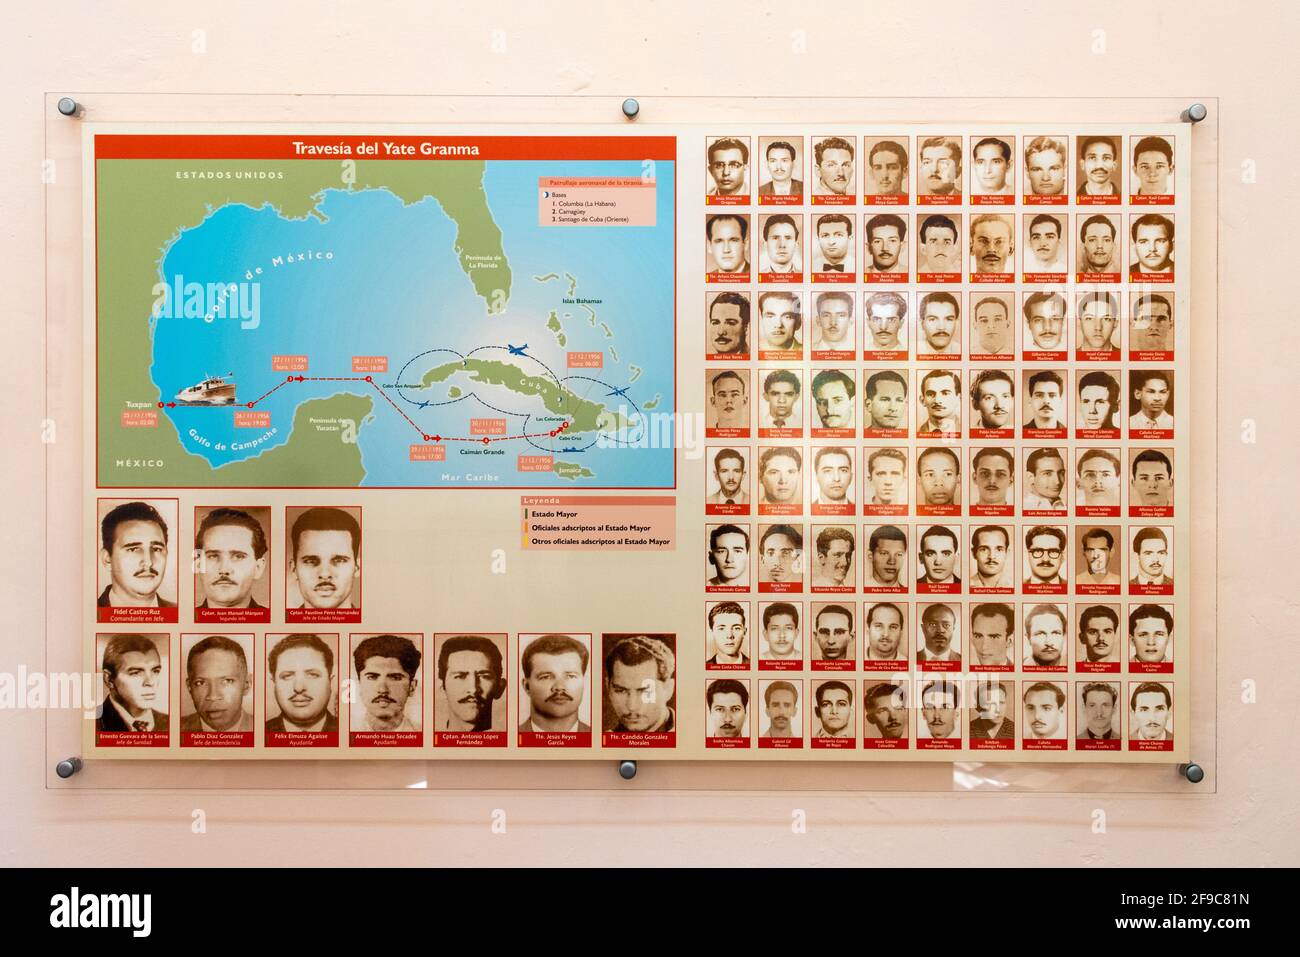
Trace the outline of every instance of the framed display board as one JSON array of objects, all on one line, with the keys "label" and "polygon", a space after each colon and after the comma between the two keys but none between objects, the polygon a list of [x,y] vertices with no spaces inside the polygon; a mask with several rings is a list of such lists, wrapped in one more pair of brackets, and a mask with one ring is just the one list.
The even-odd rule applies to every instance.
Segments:
[{"label": "framed display board", "polygon": [[607,99],[305,97],[85,96],[78,117],[51,116],[48,216],[50,416],[61,431],[48,447],[49,667],[78,676],[79,700],[49,716],[48,754],[81,757],[86,769],[63,786],[596,786],[622,758],[654,763],[653,786],[916,789],[1165,790],[1183,785],[1168,767],[1194,760],[1213,775],[1216,274],[1214,127],[1183,122],[1170,101],[648,100],[625,112]]}]

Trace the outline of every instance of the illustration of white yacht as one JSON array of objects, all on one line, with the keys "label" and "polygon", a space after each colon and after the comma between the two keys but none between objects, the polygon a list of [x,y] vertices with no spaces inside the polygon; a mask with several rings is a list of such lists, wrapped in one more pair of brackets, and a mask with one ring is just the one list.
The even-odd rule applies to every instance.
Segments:
[{"label": "illustration of white yacht", "polygon": [[200,382],[184,389],[175,395],[175,402],[184,405],[228,405],[236,403],[236,384],[228,380],[233,376],[233,372],[222,376],[207,376]]}]

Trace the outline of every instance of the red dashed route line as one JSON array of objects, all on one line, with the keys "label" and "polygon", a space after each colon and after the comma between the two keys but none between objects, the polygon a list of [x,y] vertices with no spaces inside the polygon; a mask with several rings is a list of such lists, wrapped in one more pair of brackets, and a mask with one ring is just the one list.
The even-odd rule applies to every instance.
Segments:
[{"label": "red dashed route line", "polygon": [[[372,385],[391,407],[409,423],[426,442],[463,442],[480,443],[485,445],[496,442],[529,438],[554,437],[569,428],[567,422],[548,432],[524,433],[516,435],[471,437],[431,435],[424,432],[374,381],[372,376],[335,377],[313,376],[291,376],[256,399],[246,403],[246,408],[253,408],[285,385],[307,381],[343,381],[366,382]],[[158,403],[161,408],[165,403]]]}]

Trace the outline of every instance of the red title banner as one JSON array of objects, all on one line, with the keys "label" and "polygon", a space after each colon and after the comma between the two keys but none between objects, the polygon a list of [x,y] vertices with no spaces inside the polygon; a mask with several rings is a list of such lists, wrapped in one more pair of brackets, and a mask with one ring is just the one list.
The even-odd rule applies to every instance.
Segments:
[{"label": "red title banner", "polygon": [[266,159],[506,160],[675,160],[676,137],[616,135],[592,136],[324,136],[260,135],[98,134],[95,138],[96,159]]}]

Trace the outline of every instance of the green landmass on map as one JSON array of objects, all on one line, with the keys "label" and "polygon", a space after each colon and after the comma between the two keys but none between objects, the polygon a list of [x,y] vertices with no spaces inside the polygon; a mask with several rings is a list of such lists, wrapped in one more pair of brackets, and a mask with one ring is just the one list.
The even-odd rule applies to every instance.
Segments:
[{"label": "green landmass on map", "polygon": [[591,478],[596,474],[580,464],[557,461],[553,463],[553,472],[560,478],[571,481],[575,481],[579,478]]},{"label": "green landmass on map", "polygon": [[456,373],[466,373],[473,381],[505,388],[521,395],[539,398],[547,410],[557,415],[568,416],[571,423],[567,431],[577,433],[601,430],[608,431],[619,427],[621,416],[598,403],[584,399],[545,376],[530,376],[513,364],[496,360],[467,359],[441,364],[426,371],[420,381],[420,386],[426,388],[436,383],[445,381]]},{"label": "green landmass on map", "polygon": [[[182,446],[172,420],[160,413],[157,428],[120,428],[120,417],[127,404],[163,400],[149,375],[153,360],[150,322],[164,249],[183,231],[200,225],[213,211],[234,203],[257,209],[270,205],[284,219],[323,218],[317,207],[325,190],[349,188],[342,178],[343,165],[333,160],[257,161],[253,160],[97,160],[96,214],[98,271],[98,483],[105,486],[130,486],[155,482],[139,469],[115,464],[119,461],[164,461],[168,486],[203,484],[345,486],[357,484],[364,475],[357,447],[315,449],[316,458],[308,457],[314,438],[299,425],[306,402],[298,407],[288,443],[260,455],[216,469]],[[458,228],[454,250],[469,281],[485,303],[485,316],[503,311],[510,295],[511,275],[499,229],[490,212],[482,183],[483,161],[430,162],[358,160],[354,189],[386,188],[408,204],[432,197]],[[336,401],[364,402],[368,415],[371,399],[358,396],[332,396],[313,415],[363,419],[353,408],[335,409]],[[226,172],[234,165],[243,171],[273,173],[270,178],[177,178],[178,170]],[[297,472],[301,462],[311,462],[310,468]]]}]

